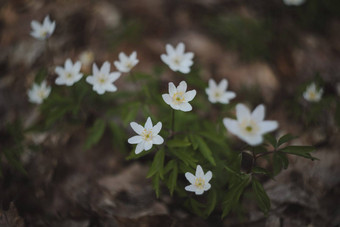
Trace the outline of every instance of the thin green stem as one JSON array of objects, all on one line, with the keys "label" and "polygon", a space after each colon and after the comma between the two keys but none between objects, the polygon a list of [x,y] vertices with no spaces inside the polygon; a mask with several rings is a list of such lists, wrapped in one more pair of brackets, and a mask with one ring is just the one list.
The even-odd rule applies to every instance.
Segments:
[{"label": "thin green stem", "polygon": [[175,111],[176,110],[172,109],[172,113],[171,126],[171,134],[174,135],[175,129],[174,131],[175,127]]}]

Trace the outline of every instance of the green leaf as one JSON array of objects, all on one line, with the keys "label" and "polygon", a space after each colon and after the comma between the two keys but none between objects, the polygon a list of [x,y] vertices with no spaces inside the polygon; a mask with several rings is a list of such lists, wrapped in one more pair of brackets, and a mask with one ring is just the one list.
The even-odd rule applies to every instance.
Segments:
[{"label": "green leaf", "polygon": [[259,174],[261,174],[271,176],[271,173],[267,170],[263,168],[259,167],[255,167],[252,169],[252,173]]},{"label": "green leaf", "polygon": [[84,145],[84,149],[90,149],[93,145],[97,144],[103,135],[105,130],[106,124],[106,122],[105,121],[101,119],[97,119],[94,123],[92,127],[89,129],[87,134],[88,134],[86,141]]},{"label": "green leaf", "polygon": [[169,178],[169,186],[170,194],[172,195],[177,184],[178,168],[176,163],[173,168],[173,170],[170,175]]},{"label": "green leaf", "polygon": [[170,150],[170,152],[178,158],[188,166],[193,166],[191,167],[196,168],[197,165],[196,164],[197,160],[193,157],[192,153],[188,150]]},{"label": "green leaf", "polygon": [[272,135],[270,134],[266,134],[264,137],[266,141],[267,141],[275,148],[277,148],[278,145],[277,144],[276,138]]},{"label": "green leaf", "polygon": [[315,148],[312,146],[288,146],[280,150],[281,151],[286,153],[295,155],[303,157],[309,159],[314,160],[318,160],[318,159],[312,156],[311,156],[310,152],[315,151]]},{"label": "green leaf", "polygon": [[221,146],[225,146],[225,140],[220,137],[216,134],[215,133],[211,133],[203,131],[204,132],[200,132],[199,135],[207,139],[216,144]]},{"label": "green leaf", "polygon": [[164,175],[168,173],[169,171],[175,167],[175,164],[177,167],[177,162],[174,160],[170,160],[166,165],[163,170],[163,173]]},{"label": "green leaf", "polygon": [[199,145],[197,141],[198,140],[196,140],[194,135],[190,134],[189,137],[190,140],[192,144],[193,149],[196,150],[197,150]]},{"label": "green leaf", "polygon": [[279,139],[278,143],[278,147],[285,143],[290,141],[298,137],[291,135],[293,134],[287,134],[283,136]]},{"label": "green leaf", "polygon": [[212,213],[216,206],[217,202],[217,192],[215,190],[211,190],[209,194],[208,195],[208,205],[206,210],[205,211],[206,216],[208,216]]},{"label": "green leaf", "polygon": [[186,147],[190,146],[191,144],[188,140],[187,138],[183,139],[173,139],[169,141],[168,141],[166,145],[171,148]]},{"label": "green leaf", "polygon": [[198,145],[198,147],[204,158],[210,162],[213,166],[216,166],[216,164],[211,151],[207,144],[206,143],[201,137],[197,136],[195,136],[195,140],[197,141]]},{"label": "green leaf", "polygon": [[231,210],[236,207],[243,192],[249,183],[249,179],[250,179],[249,175],[244,175],[238,182],[231,185],[222,204],[223,208],[222,217],[223,218],[227,215],[228,215]]},{"label": "green leaf", "polygon": [[205,206],[205,205],[191,198],[190,197],[190,202],[193,212],[199,216],[203,217],[204,215],[202,211],[202,210]]},{"label": "green leaf", "polygon": [[252,188],[255,193],[255,197],[258,205],[261,210],[266,214],[267,214],[270,208],[270,200],[262,185],[257,179],[253,178],[252,183]]},{"label": "green leaf", "polygon": [[161,178],[163,178],[162,173],[163,168],[164,164],[164,160],[165,154],[164,149],[159,149],[161,150],[157,151],[155,155],[151,166],[148,172],[147,177],[148,179],[157,173],[158,173]]},{"label": "green leaf", "polygon": [[152,184],[154,191],[155,189],[156,197],[159,198],[160,192],[160,176],[159,174],[155,174],[152,178]]},{"label": "green leaf", "polygon": [[289,168],[288,167],[289,162],[287,157],[286,154],[279,151],[275,151],[273,157],[273,166],[274,176],[275,176],[283,169]]}]

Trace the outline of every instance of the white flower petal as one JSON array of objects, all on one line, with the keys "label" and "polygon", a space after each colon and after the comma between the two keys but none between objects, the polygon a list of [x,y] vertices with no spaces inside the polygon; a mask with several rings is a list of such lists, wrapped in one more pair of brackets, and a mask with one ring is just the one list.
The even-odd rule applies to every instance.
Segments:
[{"label": "white flower petal", "polygon": [[218,86],[219,90],[224,91],[226,91],[228,86],[228,81],[226,79],[222,79]]},{"label": "white flower petal", "polygon": [[106,74],[106,75],[110,73],[110,63],[107,61],[105,61],[102,66],[100,70],[101,73]]},{"label": "white flower petal", "polygon": [[229,118],[224,118],[223,121],[224,126],[226,127],[228,131],[235,135],[238,135],[240,132],[239,126],[237,121]]},{"label": "white flower petal", "polygon": [[169,94],[163,94],[162,97],[166,104],[167,103],[169,106],[171,104],[172,100],[172,99]]},{"label": "white flower petal", "polygon": [[168,85],[168,89],[170,97],[172,97],[177,91],[176,87],[175,86],[171,81]]},{"label": "white flower petal", "polygon": [[204,178],[207,184],[211,179],[212,177],[212,172],[210,171],[209,171],[205,174]]},{"label": "white flower petal", "polygon": [[152,142],[153,144],[158,145],[162,144],[164,141],[164,139],[159,135],[157,135],[153,137]]},{"label": "white flower petal", "polygon": [[243,103],[242,105],[241,103],[236,105],[236,111],[237,119],[238,121],[242,121],[244,119],[249,119],[251,115],[250,116],[250,112],[248,108],[249,107],[246,107]]},{"label": "white flower petal", "polygon": [[135,154],[137,154],[141,153],[144,149],[144,143],[146,142],[142,141],[141,143],[137,144],[135,151]]},{"label": "white flower petal", "polygon": [[196,170],[195,176],[198,178],[201,177],[199,178],[204,178],[204,173],[202,167],[199,165],[197,165]]},{"label": "white flower petal", "polygon": [[172,55],[175,54],[175,51],[173,47],[171,46],[173,45],[167,44],[166,45],[166,51],[168,55]]},{"label": "white flower petal", "polygon": [[148,117],[144,127],[147,131],[152,130],[153,126],[152,122],[150,117]]},{"label": "white flower petal", "polygon": [[185,81],[181,81],[178,87],[177,88],[177,92],[181,92],[185,93],[187,89],[187,83]]},{"label": "white flower petal", "polygon": [[180,72],[186,74],[190,72],[190,68],[188,67],[181,67],[179,70]]},{"label": "white flower petal", "polygon": [[184,94],[184,98],[186,102],[189,102],[193,100],[196,95],[197,91],[196,93],[196,90],[191,90],[189,91]]},{"label": "white flower petal", "polygon": [[276,130],[278,127],[278,122],[276,121],[262,121],[264,122],[260,122],[259,125],[260,129],[260,133],[263,134]]},{"label": "white flower petal", "polygon": [[205,183],[204,185],[204,189],[203,187],[204,191],[208,191],[211,187],[211,184],[209,183]]},{"label": "white flower petal", "polygon": [[185,190],[191,192],[196,192],[197,188],[193,185],[189,185],[185,187]]},{"label": "white flower petal", "polygon": [[128,139],[128,141],[129,144],[137,144],[141,142],[143,141],[141,140],[143,140],[141,136],[134,136]]},{"label": "white flower petal", "polygon": [[185,49],[185,47],[184,43],[180,42],[177,46],[176,49],[176,53],[179,54],[183,54]]},{"label": "white flower petal", "polygon": [[92,69],[93,73],[92,71],[93,75],[97,75],[99,72],[99,70],[96,64],[94,62],[92,66]]},{"label": "white flower petal", "polygon": [[196,178],[192,173],[188,172],[186,172],[185,175],[186,179],[192,184],[195,184]]},{"label": "white flower petal", "polygon": [[138,134],[141,135],[144,130],[144,127],[143,127],[135,122],[131,122],[130,125],[133,130]]},{"label": "white flower petal", "polygon": [[202,189],[196,189],[195,194],[198,195],[202,195],[204,192],[204,190]]},{"label": "white flower petal", "polygon": [[86,82],[88,82],[88,83],[93,85],[94,81],[94,80],[93,76],[89,76],[87,77],[86,78]]},{"label": "white flower petal", "polygon": [[153,144],[152,141],[145,141],[144,145],[144,149],[147,151],[151,149]]},{"label": "white flower petal", "polygon": [[178,107],[178,109],[184,112],[187,112],[192,110],[192,108],[191,104],[187,103],[181,103]]},{"label": "white flower petal", "polygon": [[215,80],[211,79],[210,78],[208,84],[209,82],[209,88],[213,90],[215,90],[217,86]]},{"label": "white flower petal", "polygon": [[251,115],[252,119],[256,121],[257,122],[262,122],[264,120],[265,114],[265,108],[263,104],[259,105],[254,109],[254,110]]},{"label": "white flower petal", "polygon": [[155,135],[159,133],[162,127],[162,123],[160,122],[158,122],[152,129],[153,134]]},{"label": "white flower petal", "polygon": [[263,141],[263,139],[261,135],[259,134],[252,136],[240,134],[236,135],[242,140],[249,144],[249,145],[254,146],[260,145]]}]

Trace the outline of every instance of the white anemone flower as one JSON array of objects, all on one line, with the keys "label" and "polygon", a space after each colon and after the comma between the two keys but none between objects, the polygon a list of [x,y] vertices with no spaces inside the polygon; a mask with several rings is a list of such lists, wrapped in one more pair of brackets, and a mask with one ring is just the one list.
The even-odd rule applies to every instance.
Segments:
[{"label": "white anemone flower", "polygon": [[208,191],[211,187],[210,183],[208,182],[211,180],[212,176],[212,172],[210,171],[208,171],[205,175],[202,168],[200,165],[197,165],[195,175],[189,172],[186,172],[185,175],[186,179],[190,182],[191,185],[186,186],[185,189],[186,190],[191,192],[195,192],[196,195],[201,195],[205,192],[203,191]]},{"label": "white anemone flower", "polygon": [[166,46],[166,50],[167,54],[162,54],[161,56],[161,60],[170,67],[171,70],[180,72],[186,74],[190,72],[190,68],[193,64],[193,61],[194,53],[190,52],[184,54],[185,46],[181,41],[175,48],[172,45],[168,44]]},{"label": "white anemone flower", "polygon": [[291,6],[289,5],[297,6],[301,5],[306,1],[304,0],[283,0],[283,1],[285,4]]},{"label": "white anemone flower", "polygon": [[308,86],[303,94],[303,96],[307,101],[312,102],[319,102],[321,99],[323,93],[323,89],[317,89],[316,85],[317,84],[313,83]]},{"label": "white anemone flower", "polygon": [[236,115],[237,119],[236,120],[228,118],[223,118],[223,122],[225,126],[230,132],[238,137],[250,145],[253,146],[261,144],[263,141],[263,134],[276,130],[278,127],[277,121],[264,121],[265,113],[265,109],[264,105],[258,105],[251,114],[250,111],[244,104],[236,104]]},{"label": "white anemone flower", "polygon": [[44,40],[49,38],[53,33],[55,29],[56,24],[55,21],[52,22],[49,17],[49,15],[47,15],[44,19],[42,24],[35,20],[34,19],[31,23],[32,30],[30,34],[35,38],[39,40]]},{"label": "white anemone flower", "polygon": [[228,91],[227,92],[228,82],[226,79],[221,80],[221,82],[217,85],[215,81],[213,79],[209,79],[209,87],[205,89],[208,96],[208,98],[211,103],[215,103],[219,102],[223,104],[228,104],[230,100],[236,97],[236,95],[234,92]]},{"label": "white anemone flower", "polygon": [[130,56],[128,56],[124,53],[122,51],[119,55],[119,61],[115,61],[114,64],[119,71],[123,73],[128,73],[134,66],[138,64],[139,60],[137,58],[137,54],[135,50]]},{"label": "white anemone flower", "polygon": [[44,81],[39,85],[35,83],[34,83],[32,87],[28,92],[29,101],[33,103],[40,104],[48,97],[51,91],[51,87],[47,85],[46,81]]},{"label": "white anemone flower", "polygon": [[180,110],[185,112],[192,111],[192,106],[188,103],[193,100],[196,95],[196,90],[191,90],[187,92],[186,93],[187,88],[187,84],[185,81],[181,81],[178,87],[176,88],[174,84],[171,81],[168,86],[169,94],[163,94],[162,97],[164,101],[174,109],[176,110]]},{"label": "white anemone flower", "polygon": [[118,89],[117,88],[113,83],[115,81],[120,77],[121,73],[119,72],[114,72],[110,73],[110,63],[107,61],[105,61],[99,71],[97,64],[93,63],[93,75],[87,76],[86,80],[88,83],[93,85],[93,90],[97,92],[99,94],[103,94],[107,91],[110,92],[114,92]]},{"label": "white anemone flower", "polygon": [[62,85],[71,86],[82,78],[83,74],[81,73],[80,72],[81,66],[81,62],[79,61],[75,62],[75,64],[72,63],[71,59],[68,58],[65,62],[64,67],[65,68],[58,66],[55,68],[55,72],[59,75],[58,76],[55,81],[56,84],[58,85]]},{"label": "white anemone flower", "polygon": [[135,122],[131,122],[130,125],[133,130],[139,135],[135,136],[134,136],[128,139],[128,143],[133,144],[137,144],[135,151],[136,154],[138,154],[144,150],[146,151],[151,149],[153,145],[153,144],[158,145],[162,144],[165,140],[159,135],[158,135],[162,127],[162,122],[158,122],[154,127],[153,125],[150,117],[148,117],[146,122],[144,126],[140,125]]}]

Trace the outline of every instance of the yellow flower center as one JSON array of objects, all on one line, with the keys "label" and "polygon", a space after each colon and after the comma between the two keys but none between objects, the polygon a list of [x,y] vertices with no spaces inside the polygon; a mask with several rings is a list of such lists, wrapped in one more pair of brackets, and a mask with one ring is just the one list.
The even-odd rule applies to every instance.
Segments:
[{"label": "yellow flower center", "polygon": [[244,133],[249,134],[255,134],[259,131],[259,127],[257,123],[255,121],[247,119],[245,119],[241,122],[240,127],[241,128],[242,128]]},{"label": "yellow flower center", "polygon": [[205,184],[204,178],[203,180],[200,176],[199,178],[196,178],[195,182],[195,186],[200,189],[203,189]]},{"label": "yellow flower center", "polygon": [[176,56],[173,60],[174,64],[178,65],[179,66],[181,62],[181,58],[178,56]]},{"label": "yellow flower center", "polygon": [[147,131],[149,130],[144,129],[143,133],[142,131],[142,136],[145,141],[151,141],[153,139],[153,135],[151,130]]},{"label": "yellow flower center", "polygon": [[183,103],[185,101],[183,92],[178,92],[174,94],[172,99],[174,103],[175,102],[177,104]]},{"label": "yellow flower center", "polygon": [[216,91],[215,94],[216,99],[217,98],[221,97],[221,96],[220,92]]},{"label": "yellow flower center", "polygon": [[67,73],[66,76],[66,78],[70,79],[74,76],[70,73]]},{"label": "yellow flower center", "polygon": [[100,75],[98,78],[98,83],[103,85],[104,84],[107,82],[107,78],[103,75]]},{"label": "yellow flower center", "polygon": [[315,100],[316,98],[316,93],[314,91],[310,91],[309,93],[309,97],[311,100]]},{"label": "yellow flower center", "polygon": [[43,90],[39,90],[38,95],[41,99],[44,99],[45,97],[45,91]]},{"label": "yellow flower center", "polygon": [[133,67],[132,63],[129,61],[126,63],[126,67],[130,69],[134,68]]}]

